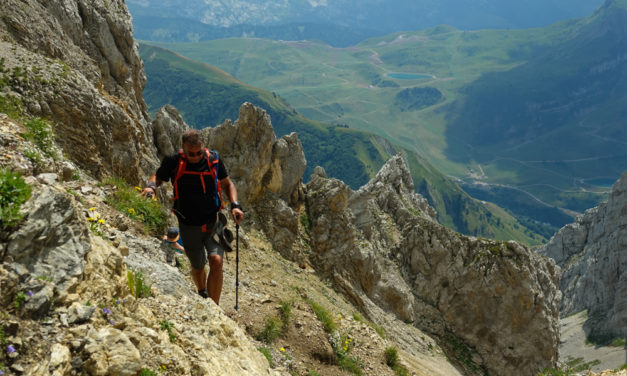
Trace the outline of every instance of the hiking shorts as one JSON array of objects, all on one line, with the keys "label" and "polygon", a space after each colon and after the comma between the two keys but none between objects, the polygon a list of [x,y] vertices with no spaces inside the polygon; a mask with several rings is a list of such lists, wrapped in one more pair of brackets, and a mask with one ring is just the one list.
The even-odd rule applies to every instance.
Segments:
[{"label": "hiking shorts", "polygon": [[191,265],[195,269],[202,269],[206,264],[208,259],[206,255],[218,255],[223,257],[224,253],[224,249],[214,238],[217,222],[214,226],[211,232],[202,232],[202,226],[187,225],[179,223],[180,230],[180,234],[186,253]]}]

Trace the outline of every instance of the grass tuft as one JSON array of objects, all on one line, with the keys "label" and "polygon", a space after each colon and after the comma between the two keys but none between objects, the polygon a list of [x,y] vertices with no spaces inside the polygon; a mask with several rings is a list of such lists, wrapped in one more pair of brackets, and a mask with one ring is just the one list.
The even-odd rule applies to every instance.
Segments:
[{"label": "grass tuft", "polygon": [[265,324],[263,329],[256,335],[256,339],[265,343],[270,344],[276,341],[281,334],[282,330],[282,324],[280,320],[272,316],[266,318]]},{"label": "grass tuft", "polygon": [[132,295],[136,298],[146,298],[151,296],[151,284],[147,283],[144,278],[143,274],[139,271],[127,271],[127,284]]}]

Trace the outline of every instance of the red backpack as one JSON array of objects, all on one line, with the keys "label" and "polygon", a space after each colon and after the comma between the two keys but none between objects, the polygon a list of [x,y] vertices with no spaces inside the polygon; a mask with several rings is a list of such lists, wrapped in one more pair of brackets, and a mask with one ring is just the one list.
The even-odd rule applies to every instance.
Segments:
[{"label": "red backpack", "polygon": [[210,175],[214,184],[214,190],[216,193],[216,205],[221,211],[223,208],[223,203],[221,193],[222,191],[221,186],[218,180],[218,167],[219,159],[217,151],[209,151],[208,149],[204,149],[206,154],[206,159],[209,167],[209,171],[200,172],[190,171],[186,171],[187,160],[182,148],[179,151],[179,163],[172,183],[174,187],[174,201],[179,199],[178,181],[184,174],[193,175],[198,175],[201,180],[204,194],[206,191],[204,176],[206,175]]}]

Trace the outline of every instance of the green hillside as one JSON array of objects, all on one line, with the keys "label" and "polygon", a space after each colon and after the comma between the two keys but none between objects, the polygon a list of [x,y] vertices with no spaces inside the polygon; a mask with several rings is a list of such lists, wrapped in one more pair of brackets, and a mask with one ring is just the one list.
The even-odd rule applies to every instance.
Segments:
[{"label": "green hillside", "polygon": [[[424,155],[438,170],[469,183],[479,181],[496,187],[481,197],[501,204],[519,218],[544,226],[547,233],[571,221],[571,214],[596,205],[605,198],[607,189],[627,166],[627,128],[625,124],[627,90],[624,59],[626,18],[624,1],[609,1],[589,18],[567,21],[538,29],[465,31],[446,26],[439,26],[422,31],[397,33],[368,40],[353,47],[335,48],[313,41],[290,42],[248,38],[238,38],[186,44],[159,44],[194,59],[214,65],[251,85],[276,92],[305,117],[327,123],[344,125],[381,136],[404,148]],[[505,199],[505,191],[517,196],[512,200]]]},{"label": "green hillside", "polygon": [[317,165],[323,166],[329,176],[340,178],[355,189],[366,183],[380,168],[392,154],[403,152],[407,157],[418,192],[424,195],[437,210],[440,222],[463,233],[505,240],[514,239],[530,244],[537,244],[546,240],[519,223],[510,215],[493,205],[484,204],[471,198],[452,181],[441,174],[425,159],[391,144],[378,136],[337,125],[330,125],[308,119],[299,114],[277,95],[242,83],[226,73],[209,65],[193,61],[162,48],[141,44],[140,53],[145,65],[147,80],[144,96],[151,114],[167,103],[177,107],[189,124],[198,128],[217,125],[227,118],[235,119],[242,102],[249,101],[265,109],[271,117],[275,131],[279,136],[294,131],[298,132],[307,160],[306,179]]}]

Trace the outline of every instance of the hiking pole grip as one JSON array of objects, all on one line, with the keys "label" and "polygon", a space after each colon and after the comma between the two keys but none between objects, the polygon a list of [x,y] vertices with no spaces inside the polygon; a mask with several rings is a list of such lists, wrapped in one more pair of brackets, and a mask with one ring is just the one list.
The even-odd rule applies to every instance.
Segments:
[{"label": "hiking pole grip", "polygon": [[239,224],[236,224],[236,297],[235,310],[239,310],[238,299],[239,277]]}]

